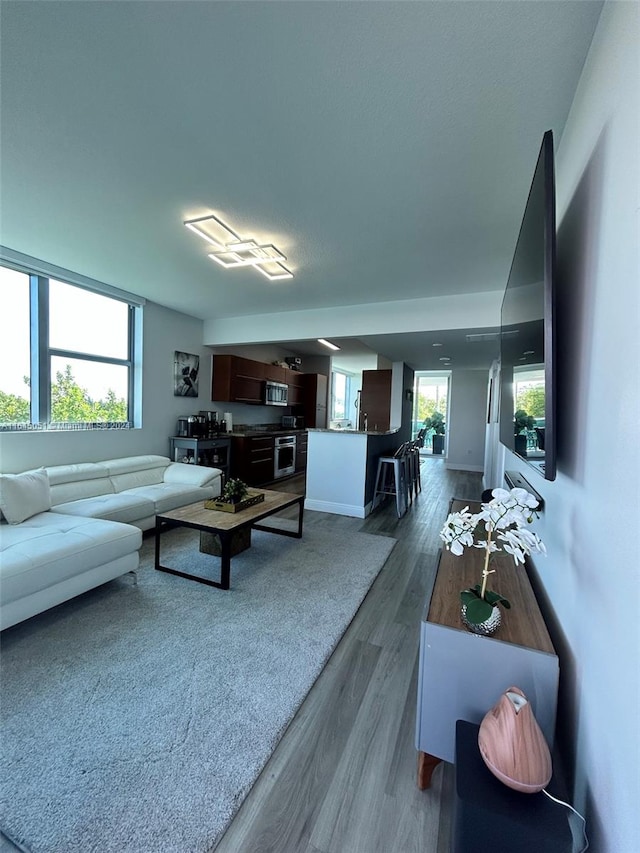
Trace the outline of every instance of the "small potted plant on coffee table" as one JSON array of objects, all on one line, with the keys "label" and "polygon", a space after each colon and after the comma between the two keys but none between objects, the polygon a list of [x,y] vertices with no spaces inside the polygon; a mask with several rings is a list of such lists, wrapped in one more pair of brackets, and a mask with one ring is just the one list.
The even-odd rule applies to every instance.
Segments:
[{"label": "small potted plant on coffee table", "polygon": [[225,485],[221,496],[223,500],[229,503],[238,503],[244,499],[248,493],[248,487],[241,479],[230,478]]}]

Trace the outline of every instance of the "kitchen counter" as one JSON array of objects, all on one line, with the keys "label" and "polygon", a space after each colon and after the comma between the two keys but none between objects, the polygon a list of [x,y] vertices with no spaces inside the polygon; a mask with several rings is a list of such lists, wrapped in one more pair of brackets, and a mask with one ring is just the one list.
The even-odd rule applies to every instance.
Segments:
[{"label": "kitchen counter", "polygon": [[221,433],[221,436],[233,438],[234,437],[253,437],[269,435],[277,436],[282,435],[294,435],[306,433],[307,429],[285,428],[279,426],[273,429],[260,428],[252,429],[248,428],[244,429],[235,429],[231,432]]},{"label": "kitchen counter", "polygon": [[399,432],[399,428],[397,428],[385,431],[381,431],[369,430],[363,431],[351,429],[319,428],[309,428],[306,432],[313,432],[337,434],[341,434],[373,436],[386,436],[395,434]]},{"label": "kitchen counter", "polygon": [[[308,433],[306,495],[305,508],[335,514],[364,518],[371,512],[379,456],[392,454],[400,444],[399,429],[393,429],[384,432],[309,428]],[[343,438],[341,434],[350,435],[352,438]]]}]

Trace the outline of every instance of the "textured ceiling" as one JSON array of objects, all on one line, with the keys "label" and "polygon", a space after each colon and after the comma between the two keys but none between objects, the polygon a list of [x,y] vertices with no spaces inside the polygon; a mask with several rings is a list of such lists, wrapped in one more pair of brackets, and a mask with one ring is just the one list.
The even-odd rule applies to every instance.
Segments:
[{"label": "textured ceiling", "polygon": [[[551,128],[560,137],[601,7],[600,2],[395,2],[22,2],[1,4],[2,137],[0,210],[3,245],[202,318],[223,318],[503,289],[543,131]],[[251,269],[223,270],[206,257],[206,244],[182,226],[183,219],[215,212],[242,236],[272,242],[287,255],[293,280],[272,283]]]}]

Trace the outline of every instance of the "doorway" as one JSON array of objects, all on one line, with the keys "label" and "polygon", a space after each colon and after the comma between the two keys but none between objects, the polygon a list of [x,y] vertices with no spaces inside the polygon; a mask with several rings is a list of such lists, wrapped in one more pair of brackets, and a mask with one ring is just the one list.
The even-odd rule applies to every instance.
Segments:
[{"label": "doorway", "polygon": [[446,451],[448,428],[448,413],[450,377],[450,371],[416,371],[414,379],[414,403],[412,421],[412,440],[422,428],[426,427],[427,431],[424,437],[424,445],[419,452],[424,456],[434,456],[440,458],[446,455]]}]

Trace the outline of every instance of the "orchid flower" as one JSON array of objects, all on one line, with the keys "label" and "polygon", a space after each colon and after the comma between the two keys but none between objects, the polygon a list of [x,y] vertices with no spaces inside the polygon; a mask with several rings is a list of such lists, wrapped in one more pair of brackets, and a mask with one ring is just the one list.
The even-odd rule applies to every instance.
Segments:
[{"label": "orchid flower", "polygon": [[[480,596],[483,600],[485,596],[487,577],[494,570],[489,570],[489,559],[492,553],[503,551],[512,555],[516,564],[524,564],[525,556],[535,553],[546,554],[545,546],[537,535],[526,528],[536,515],[537,499],[524,489],[516,488],[509,490],[498,488],[493,490],[491,501],[481,504],[481,511],[476,514],[470,513],[468,505],[462,511],[450,513],[440,534],[446,548],[457,556],[462,555],[465,547],[473,547],[485,550],[482,587]],[[476,533],[483,530],[487,536],[476,539]]]}]

